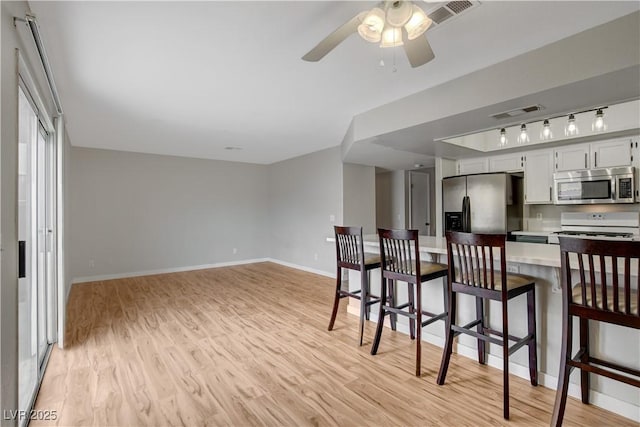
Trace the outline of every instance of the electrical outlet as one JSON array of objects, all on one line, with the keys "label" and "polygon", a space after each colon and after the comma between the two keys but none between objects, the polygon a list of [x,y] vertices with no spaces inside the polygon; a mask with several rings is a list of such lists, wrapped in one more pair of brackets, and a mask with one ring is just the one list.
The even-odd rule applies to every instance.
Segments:
[{"label": "electrical outlet", "polygon": [[237,248],[233,248],[232,252],[233,250],[233,254],[237,254],[237,250],[238,252]]},{"label": "electrical outlet", "polygon": [[336,217],[335,219],[335,215],[331,214],[330,216],[329,214],[329,220],[331,223],[335,223]]},{"label": "electrical outlet", "polygon": [[95,262],[92,258],[89,262],[89,267],[91,268],[95,268]]},{"label": "electrical outlet", "polygon": [[507,264],[507,272],[510,273],[519,273],[519,265],[515,264]]},{"label": "electrical outlet", "polygon": [[543,213],[537,213],[536,215],[536,219],[540,221],[543,219],[542,214]]},{"label": "electrical outlet", "polygon": [[314,256],[314,260],[317,261],[318,261],[319,258],[317,253],[315,253]]}]

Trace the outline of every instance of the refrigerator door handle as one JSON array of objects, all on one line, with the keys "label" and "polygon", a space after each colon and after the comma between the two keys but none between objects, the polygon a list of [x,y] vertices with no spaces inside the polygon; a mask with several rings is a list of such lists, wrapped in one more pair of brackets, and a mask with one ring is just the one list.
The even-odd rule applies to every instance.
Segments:
[{"label": "refrigerator door handle", "polygon": [[462,208],[462,231],[465,232],[470,232],[471,230],[470,217],[470,199],[468,196],[464,196],[466,197],[463,197]]}]

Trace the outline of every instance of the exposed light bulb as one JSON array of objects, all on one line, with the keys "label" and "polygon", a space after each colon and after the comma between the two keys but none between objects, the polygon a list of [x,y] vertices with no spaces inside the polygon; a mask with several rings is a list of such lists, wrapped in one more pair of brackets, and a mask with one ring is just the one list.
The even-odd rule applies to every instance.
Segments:
[{"label": "exposed light bulb", "polygon": [[385,22],[385,14],[383,10],[379,8],[373,8],[366,16],[357,29],[359,34],[364,40],[375,43],[380,41]]},{"label": "exposed light bulb", "polygon": [[507,145],[508,141],[505,128],[500,129],[499,146],[503,147]]},{"label": "exposed light bulb", "polygon": [[518,143],[521,144],[527,143],[529,142],[529,138],[526,126],[526,124],[522,124],[521,127],[519,136],[517,140]]},{"label": "exposed light bulb", "polygon": [[579,134],[579,130],[575,120],[575,118],[574,114],[570,114],[568,118],[568,121],[566,126],[565,127],[565,135],[568,136],[575,136]]},{"label": "exposed light bulb", "polygon": [[383,30],[382,34],[381,43],[380,47],[386,48],[387,47],[394,47],[403,45],[402,35],[401,28],[388,26]]},{"label": "exposed light bulb", "polygon": [[603,109],[598,109],[595,116],[594,120],[592,124],[592,131],[597,132],[601,132],[606,130],[607,126],[604,120],[604,114],[602,110]]},{"label": "exposed light bulb", "polygon": [[543,140],[549,140],[553,138],[553,135],[550,127],[550,123],[548,119],[545,119],[543,123],[543,127],[541,132],[540,135],[540,139]]},{"label": "exposed light bulb", "polygon": [[407,30],[407,35],[409,40],[413,40],[423,34],[429,28],[433,21],[429,18],[421,8],[414,4],[413,7],[413,13],[410,19],[405,25],[405,29]]}]

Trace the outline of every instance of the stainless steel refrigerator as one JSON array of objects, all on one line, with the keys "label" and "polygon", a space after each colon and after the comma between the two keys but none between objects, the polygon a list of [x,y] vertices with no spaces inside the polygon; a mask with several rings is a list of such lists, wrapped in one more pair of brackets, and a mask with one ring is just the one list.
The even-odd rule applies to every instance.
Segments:
[{"label": "stainless steel refrigerator", "polygon": [[523,203],[523,179],[521,174],[505,173],[487,173],[444,178],[442,182],[443,214],[445,231],[459,231],[479,233],[507,233],[522,229]]}]

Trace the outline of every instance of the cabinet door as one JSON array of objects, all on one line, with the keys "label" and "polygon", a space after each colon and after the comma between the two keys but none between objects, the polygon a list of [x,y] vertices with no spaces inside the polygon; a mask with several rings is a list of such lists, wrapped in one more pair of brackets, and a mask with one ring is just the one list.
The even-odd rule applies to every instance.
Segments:
[{"label": "cabinet door", "polygon": [[517,153],[515,154],[511,154],[495,156],[491,156],[489,159],[489,172],[513,172],[522,171],[524,164],[523,165],[524,155],[521,153]]},{"label": "cabinet door", "polygon": [[480,173],[484,173],[489,171],[488,162],[488,158],[475,158],[471,159],[463,159],[458,161],[458,174],[461,175]]},{"label": "cabinet door", "polygon": [[623,139],[611,140],[591,143],[591,154],[593,166],[595,168],[600,168],[624,166],[630,166],[632,162],[631,152],[632,140],[631,138],[625,138]]},{"label": "cabinet door", "polygon": [[549,204],[553,202],[552,196],[554,160],[552,149],[528,152],[525,156],[524,171],[525,199],[525,204]]},{"label": "cabinet door", "polygon": [[591,167],[590,160],[590,144],[578,144],[562,147],[560,147],[555,150],[555,171],[567,171],[584,169],[588,169]]}]

